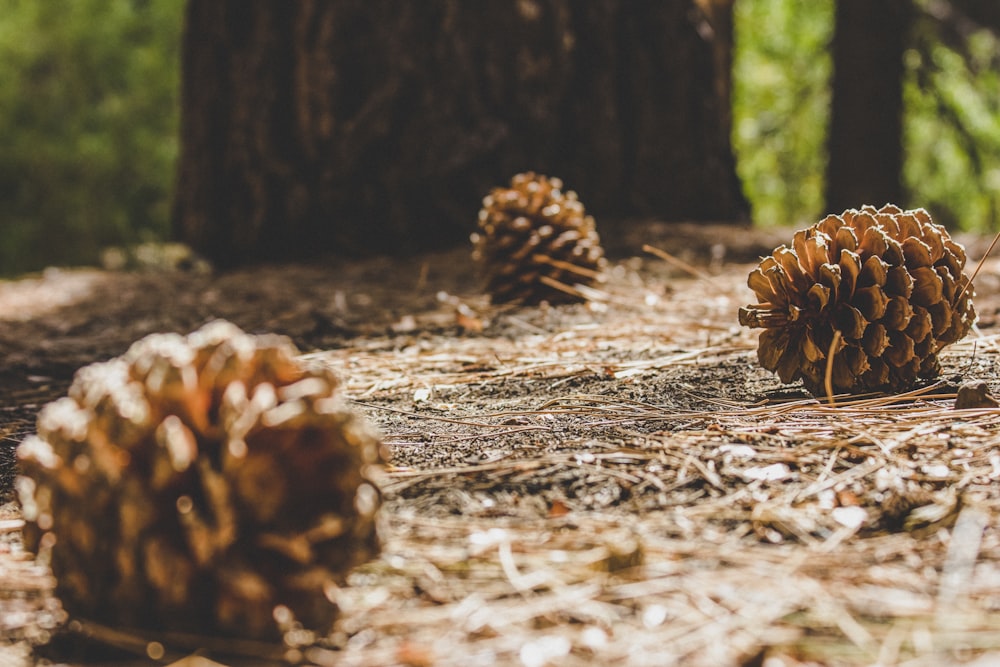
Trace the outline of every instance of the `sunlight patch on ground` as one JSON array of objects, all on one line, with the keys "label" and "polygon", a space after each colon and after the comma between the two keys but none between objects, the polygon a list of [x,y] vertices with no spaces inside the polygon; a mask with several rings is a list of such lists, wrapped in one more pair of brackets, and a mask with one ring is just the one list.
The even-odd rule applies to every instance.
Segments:
[{"label": "sunlight patch on ground", "polygon": [[25,321],[77,303],[91,296],[95,290],[106,278],[106,274],[96,269],[65,269],[49,268],[36,277],[7,281],[0,281],[0,321]]}]

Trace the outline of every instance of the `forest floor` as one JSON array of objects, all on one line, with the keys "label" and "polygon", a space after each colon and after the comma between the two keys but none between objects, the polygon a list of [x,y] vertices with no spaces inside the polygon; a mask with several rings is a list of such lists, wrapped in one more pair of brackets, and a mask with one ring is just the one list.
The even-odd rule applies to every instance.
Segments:
[{"label": "forest floor", "polygon": [[[480,292],[467,248],[402,260],[381,258],[317,265],[269,266],[221,274],[155,269],[121,271],[55,270],[0,284],[0,471],[0,489],[11,490],[12,452],[44,403],[64,393],[77,367],[120,354],[136,339],[155,331],[187,332],[216,317],[227,318],[251,333],[287,333],[308,358],[328,363],[341,374],[353,403],[381,429],[392,456],[383,490],[382,556],[356,570],[337,594],[342,616],[329,636],[291,640],[296,646],[253,647],[215,642],[215,657],[225,664],[260,664],[283,655],[322,665],[684,665],[793,667],[799,665],[993,665],[1000,657],[1000,409],[954,409],[955,392],[962,382],[984,379],[994,392],[1000,391],[1000,261],[989,260],[976,280],[979,325],[967,339],[943,352],[943,377],[904,395],[816,401],[797,386],[784,386],[756,364],[756,334],[737,326],[735,310],[753,299],[744,283],[755,259],[791,233],[649,224],[609,246],[612,265],[602,300],[562,307],[492,307]],[[63,619],[49,573],[20,548],[17,505],[0,506],[0,665],[32,665],[38,657],[97,665],[98,652],[67,657],[44,645]],[[211,645],[92,628],[97,641],[122,648],[120,664],[144,664],[148,640],[162,641],[165,663]],[[701,277],[635,249],[648,242],[696,265]],[[974,258],[986,247],[984,239],[964,238]]]}]

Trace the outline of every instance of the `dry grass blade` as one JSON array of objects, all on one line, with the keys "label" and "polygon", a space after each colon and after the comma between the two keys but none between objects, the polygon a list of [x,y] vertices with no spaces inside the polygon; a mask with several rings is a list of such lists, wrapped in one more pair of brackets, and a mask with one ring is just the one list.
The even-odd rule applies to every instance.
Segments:
[{"label": "dry grass blade", "polygon": [[586,299],[586,298],[583,292],[577,288],[564,283],[549,276],[542,275],[537,279],[542,283],[548,286],[571,295],[580,299]]},{"label": "dry grass blade", "polygon": [[545,264],[597,281],[601,281],[605,280],[603,273],[575,264],[540,254],[536,254],[532,256],[533,261]]},{"label": "dry grass blade", "polygon": [[956,296],[952,303],[958,303],[964,295],[967,290],[972,286],[975,280],[986,261],[1000,240],[1000,232],[998,232],[977,264],[976,268],[971,275],[968,282],[963,287]]},{"label": "dry grass blade", "polygon": [[828,402],[831,405],[835,405],[834,391],[832,382],[833,368],[835,361],[835,355],[842,337],[842,333],[838,330],[834,332],[833,338],[827,352],[827,360],[824,378],[824,385]]},{"label": "dry grass blade", "polygon": [[642,247],[643,251],[654,255],[659,258],[680,269],[692,276],[707,282],[715,287],[720,287],[712,275],[697,267],[659,248],[647,244]]}]

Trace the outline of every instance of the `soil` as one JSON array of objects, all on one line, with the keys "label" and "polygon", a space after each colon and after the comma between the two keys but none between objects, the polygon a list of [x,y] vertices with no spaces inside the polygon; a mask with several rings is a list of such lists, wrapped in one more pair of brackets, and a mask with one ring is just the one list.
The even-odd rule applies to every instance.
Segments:
[{"label": "soil", "polygon": [[[595,302],[554,307],[495,307],[481,294],[467,247],[404,259],[374,258],[306,265],[264,266],[218,274],[196,268],[56,269],[0,284],[0,489],[8,502],[0,517],[0,664],[31,664],[31,647],[44,645],[63,617],[51,594],[52,577],[18,547],[13,452],[43,404],[64,394],[77,367],[122,354],[132,342],[152,332],[188,332],[215,318],[226,318],[252,333],[278,332],[290,336],[305,356],[336,368],[357,408],[379,427],[391,452],[383,512],[385,556],[343,589],[343,620],[319,653],[297,653],[320,665],[336,657],[338,664],[609,664],[627,657],[634,664],[821,664],[936,664],[984,659],[1000,650],[990,615],[997,605],[1000,548],[990,532],[977,553],[994,597],[964,610],[976,619],[927,647],[899,628],[933,615],[936,609],[858,611],[834,589],[853,559],[902,579],[882,584],[898,596],[923,594],[906,572],[945,571],[948,522],[920,534],[902,530],[907,511],[880,510],[872,496],[876,471],[866,468],[879,439],[859,440],[868,413],[844,413],[817,431],[797,431],[822,412],[801,386],[784,386],[756,363],[754,335],[736,325],[736,309],[752,298],[744,283],[753,261],[790,235],[788,230],[755,231],[724,226],[641,223],[609,245],[610,278]],[[1000,386],[994,338],[1000,305],[1000,265],[990,260],[976,280],[979,323],[974,340],[945,353],[943,382],[929,383],[907,409],[942,408],[966,380],[983,380],[994,394]],[[856,493],[870,518],[847,535],[829,518],[778,517],[753,475],[788,475],[800,493],[825,465],[843,481],[835,493]],[[517,619],[517,605],[542,605],[548,594],[553,605],[508,623],[459,631],[435,616],[478,598],[484,607]],[[767,590],[782,578],[761,568],[795,557],[796,548],[817,558],[805,571],[828,596]],[[528,582],[533,558],[543,552],[567,559],[560,586]],[[974,423],[986,435],[965,437],[984,462],[1000,455],[991,441],[1000,419],[989,415]],[[809,404],[801,423],[770,425],[776,414],[753,411]],[[964,479],[965,490],[995,513],[997,494],[990,485]],[[693,265],[699,276],[639,250],[647,242]],[[655,593],[665,568],[685,573],[686,589]],[[927,506],[960,507],[936,494],[956,485],[926,482]],[[683,626],[698,608],[704,619],[682,636],[661,625],[667,617]],[[479,585],[453,572],[459,562],[489,570]],[[980,255],[989,239],[966,237],[971,257]],[[902,532],[910,542],[898,552],[884,540]],[[859,424],[848,439],[837,432],[845,418]],[[418,599],[425,616],[399,616]],[[629,581],[650,587],[622,599]],[[856,594],[874,583],[855,576]],[[767,607],[759,628],[747,620]],[[731,573],[737,589],[719,592]],[[927,412],[926,424],[945,418]]]}]

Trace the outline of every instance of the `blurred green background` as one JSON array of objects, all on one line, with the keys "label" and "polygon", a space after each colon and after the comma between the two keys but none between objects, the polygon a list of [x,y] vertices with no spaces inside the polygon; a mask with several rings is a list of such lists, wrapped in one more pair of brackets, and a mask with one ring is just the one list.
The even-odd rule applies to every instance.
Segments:
[{"label": "blurred green background", "polygon": [[[179,0],[0,0],[0,227],[0,274],[10,276],[54,264],[95,264],[102,248],[167,238],[177,142],[181,27],[184,3]],[[807,225],[822,216],[831,65],[828,45],[832,36],[834,0],[737,0],[733,85],[733,139],[739,170],[757,225]],[[1000,195],[1000,42],[985,29],[946,44],[931,17],[933,0],[916,0],[921,11],[906,57],[905,178],[909,206],[926,206],[938,220],[958,229],[985,230],[994,226]]]},{"label": "blurred green background", "polygon": [[177,148],[181,28],[184,3],[178,0],[0,0],[0,273],[10,275],[51,265],[96,263],[101,247],[165,238],[169,231],[169,211]]},{"label": "blurred green background", "polygon": [[[755,224],[808,225],[825,215],[823,196],[832,63],[828,46],[833,35],[834,0],[736,0],[734,17],[736,36],[733,76],[733,144],[744,189],[752,205]],[[973,30],[959,40],[947,39],[949,28],[937,14],[936,0],[915,0],[916,16],[910,47],[905,54],[903,163],[903,180],[907,200],[898,204],[929,209],[935,220],[952,228],[983,231],[995,228],[1000,197],[1000,41],[987,29]]]}]

